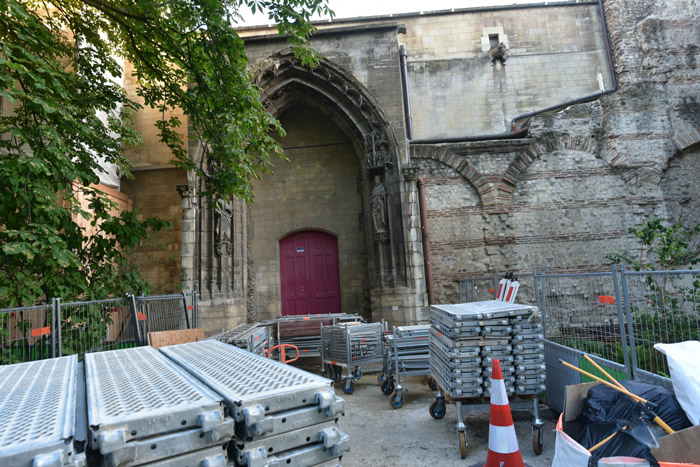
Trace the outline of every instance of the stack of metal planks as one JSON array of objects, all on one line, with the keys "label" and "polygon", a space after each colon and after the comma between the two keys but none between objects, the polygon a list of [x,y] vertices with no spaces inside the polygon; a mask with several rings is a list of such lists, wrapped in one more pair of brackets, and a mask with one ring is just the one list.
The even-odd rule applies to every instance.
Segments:
[{"label": "stack of metal planks", "polygon": [[326,326],[343,323],[355,323],[364,322],[363,318],[356,314],[336,313],[331,314],[299,315],[289,316],[285,316],[272,320],[262,322],[272,326],[273,332],[273,336],[278,344],[290,344],[294,345],[299,349],[299,353],[301,357],[312,356],[318,356],[320,353],[321,335],[321,326]]},{"label": "stack of metal planks", "polygon": [[22,467],[45,466],[84,466],[86,461],[84,453],[76,440],[79,429],[80,408],[79,394],[80,396],[77,355],[40,361],[0,366],[0,465]]},{"label": "stack of metal planks", "polygon": [[395,371],[398,364],[398,370],[400,374],[412,375],[429,374],[429,347],[430,325],[413,325],[411,326],[401,326],[393,328],[393,333],[385,336],[385,340],[388,348],[388,358],[389,372]]},{"label": "stack of metal planks", "polygon": [[324,328],[324,358],[346,363],[353,367],[369,361],[380,361],[383,356],[382,333],[382,323],[364,323],[360,324],[339,324]]},{"label": "stack of metal planks", "polygon": [[89,444],[96,457],[93,464],[108,466],[129,466],[142,465],[171,467],[201,465],[225,467],[227,460],[227,445],[234,435],[234,421],[227,413],[223,398],[151,347],[140,347],[85,355],[88,410]]},{"label": "stack of metal planks", "polygon": [[257,467],[285,465],[296,466],[336,466],[340,464],[340,456],[349,449],[349,438],[337,428],[338,417],[344,413],[346,402],[336,396],[330,380],[214,340],[165,347],[160,349],[167,357],[222,396],[234,418],[236,438],[230,452],[235,465]]},{"label": "stack of metal planks", "polygon": [[492,366],[495,359],[500,361],[507,394],[534,394],[535,381],[544,380],[543,371],[534,376],[535,367],[529,363],[531,354],[521,353],[516,365],[516,347],[522,352],[532,348],[528,345],[536,341],[536,325],[529,321],[536,307],[491,300],[454,305],[431,305],[430,320],[431,325],[430,348],[430,362],[431,372],[443,389],[453,398],[485,397],[490,395]]},{"label": "stack of metal planks", "polygon": [[265,356],[265,352],[269,349],[274,346],[272,335],[272,325],[257,322],[250,324],[242,324],[209,338],[233,345],[259,355]]},{"label": "stack of metal planks", "polygon": [[544,338],[542,325],[534,319],[520,319],[510,318],[513,329],[512,340],[514,366],[515,370],[515,393],[519,395],[525,395],[538,394],[545,390],[546,370],[544,356]]}]

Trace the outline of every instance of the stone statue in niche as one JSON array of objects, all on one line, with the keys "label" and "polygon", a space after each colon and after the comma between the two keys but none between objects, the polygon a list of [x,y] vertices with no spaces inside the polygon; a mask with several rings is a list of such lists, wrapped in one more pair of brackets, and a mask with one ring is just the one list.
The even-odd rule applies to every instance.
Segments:
[{"label": "stone statue in niche", "polygon": [[502,65],[506,65],[505,64],[507,57],[507,46],[502,41],[498,44],[491,47],[489,51],[489,57],[492,66],[495,66],[496,60],[500,61]]},{"label": "stone statue in niche", "polygon": [[375,175],[374,180],[374,186],[371,195],[373,230],[376,239],[380,240],[384,240],[388,233],[386,217],[387,219],[387,206],[386,208],[387,193],[379,175]]},{"label": "stone statue in niche", "polygon": [[222,255],[232,254],[231,232],[233,209],[233,201],[226,199],[217,199],[214,210],[215,214],[215,241],[217,254]]}]

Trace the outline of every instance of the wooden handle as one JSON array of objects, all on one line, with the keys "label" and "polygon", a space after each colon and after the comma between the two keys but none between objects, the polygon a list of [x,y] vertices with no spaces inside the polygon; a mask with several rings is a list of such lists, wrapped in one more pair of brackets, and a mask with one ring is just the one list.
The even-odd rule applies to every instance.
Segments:
[{"label": "wooden handle", "polygon": [[[567,362],[560,360],[562,364],[586,376],[610,387],[626,395],[634,400],[643,404],[647,403],[648,401],[634,394],[623,388],[614,385],[598,377]],[[671,428],[657,416],[655,415],[654,421],[665,430],[667,434],[672,434],[676,432]]]},{"label": "wooden handle", "polygon": [[600,366],[588,356],[589,355],[583,354],[584,358],[592,364],[604,375],[611,381],[620,388],[625,389],[618,381],[609,374]]}]

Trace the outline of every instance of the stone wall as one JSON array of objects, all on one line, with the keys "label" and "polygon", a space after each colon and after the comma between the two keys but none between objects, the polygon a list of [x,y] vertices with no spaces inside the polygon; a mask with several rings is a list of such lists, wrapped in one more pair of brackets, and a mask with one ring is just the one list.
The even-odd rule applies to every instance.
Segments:
[{"label": "stone wall", "polygon": [[122,178],[121,185],[122,191],[132,200],[134,208],[139,211],[138,218],[142,219],[155,216],[172,223],[172,228],[162,231],[145,241],[144,245],[135,250],[132,260],[136,262],[145,278],[153,284],[153,293],[178,293],[182,291],[181,268],[181,225],[182,219],[181,198],[174,185],[186,183],[186,176],[181,169],[171,168],[169,169],[155,169],[143,171],[136,170],[134,179]]},{"label": "stone wall", "polygon": [[369,314],[369,308],[364,306],[369,301],[368,290],[362,288],[368,282],[366,251],[362,236],[361,216],[364,209],[360,188],[362,181],[360,159],[348,137],[331,120],[311,109],[301,105],[292,108],[283,114],[280,120],[287,133],[280,141],[288,161],[277,161],[273,174],[266,175],[254,185],[255,202],[251,204],[252,242],[252,255],[255,261],[255,299],[257,319],[270,319],[281,315],[279,241],[291,233],[308,229],[327,231],[337,237],[340,271],[342,312]]}]

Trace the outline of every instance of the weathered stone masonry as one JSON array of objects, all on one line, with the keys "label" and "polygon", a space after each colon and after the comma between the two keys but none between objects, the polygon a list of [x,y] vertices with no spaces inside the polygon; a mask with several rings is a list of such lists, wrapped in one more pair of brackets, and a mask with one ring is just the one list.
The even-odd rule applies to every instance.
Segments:
[{"label": "weathered stone masonry", "polygon": [[[459,277],[509,271],[524,274],[546,266],[551,271],[590,271],[608,268],[607,254],[636,248],[628,230],[653,214],[692,228],[699,222],[700,206],[697,184],[700,146],[699,68],[700,28],[698,0],[607,0],[602,17],[598,1],[491,8],[339,21],[321,24],[312,42],[324,59],[314,71],[303,68],[287,53],[285,43],[269,28],[242,29],[252,70],[263,90],[263,103],[288,127],[288,136],[280,141],[289,159],[255,186],[257,204],[233,203],[229,255],[217,255],[216,213],[192,197],[198,181],[173,170],[171,182],[159,182],[165,192],[180,184],[181,197],[162,194],[163,211],[182,219],[179,243],[171,238],[173,251],[181,252],[178,272],[184,287],[199,289],[205,328],[210,332],[242,321],[269,318],[280,314],[278,241],[294,231],[318,229],[338,237],[343,311],[359,312],[372,319],[386,318],[392,323],[411,323],[425,320],[427,304],[415,172],[425,180],[436,302],[455,302]],[[129,192],[136,206],[149,201],[139,188],[163,176],[159,146],[151,144],[132,157],[141,168]],[[414,141],[407,139],[405,105],[401,93],[400,44],[405,44]],[[372,217],[372,191],[377,179],[387,192],[386,233],[378,231]],[[507,44],[507,60],[492,63],[487,52],[495,40]],[[603,18],[609,29],[614,75],[607,57]],[[591,95],[587,102],[556,106]],[[549,111],[522,118],[518,116],[550,107]],[[190,141],[192,157],[198,145]]]}]

